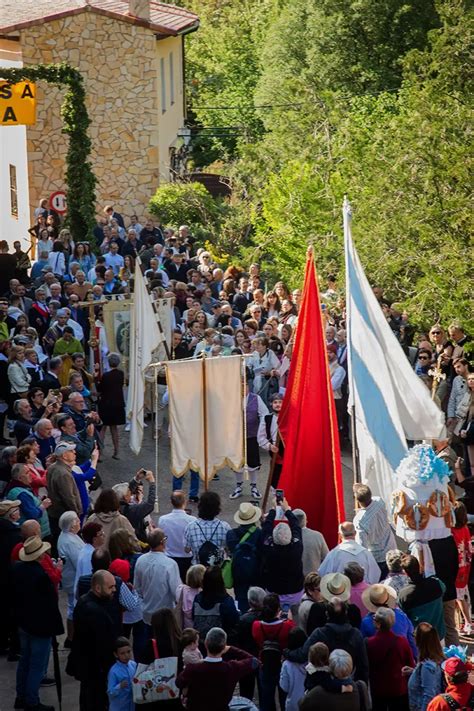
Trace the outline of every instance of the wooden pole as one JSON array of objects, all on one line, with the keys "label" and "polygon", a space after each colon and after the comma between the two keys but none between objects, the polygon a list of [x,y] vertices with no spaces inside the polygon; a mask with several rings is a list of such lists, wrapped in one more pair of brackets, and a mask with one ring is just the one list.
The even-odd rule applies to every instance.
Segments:
[{"label": "wooden pole", "polygon": [[280,435],[278,430],[277,433],[275,444],[277,448],[277,451],[272,453],[272,455],[270,467],[262,504],[262,513],[265,513],[267,505],[270,492],[271,484],[276,463],[277,458],[279,453]]},{"label": "wooden pole", "polygon": [[203,397],[203,421],[204,443],[204,483],[205,491],[208,491],[208,443],[207,436],[208,438],[207,415],[207,395],[206,372],[205,359],[206,361],[204,350],[202,353],[202,375]]}]

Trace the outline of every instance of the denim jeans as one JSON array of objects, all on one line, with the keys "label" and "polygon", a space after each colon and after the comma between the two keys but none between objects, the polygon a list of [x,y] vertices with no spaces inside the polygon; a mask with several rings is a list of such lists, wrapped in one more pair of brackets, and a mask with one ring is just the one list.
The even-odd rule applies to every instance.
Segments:
[{"label": "denim jeans", "polygon": [[16,689],[17,697],[21,698],[29,706],[36,706],[39,702],[39,690],[40,684],[47,671],[51,647],[51,638],[36,637],[29,634],[20,628],[19,630],[21,651],[21,656],[18,664],[16,678]]},{"label": "denim jeans", "polygon": [[[199,492],[199,473],[193,470],[190,470],[190,482],[189,497],[197,497]],[[183,480],[186,475],[182,477],[173,477],[173,491],[177,490],[181,490],[183,486]]]}]

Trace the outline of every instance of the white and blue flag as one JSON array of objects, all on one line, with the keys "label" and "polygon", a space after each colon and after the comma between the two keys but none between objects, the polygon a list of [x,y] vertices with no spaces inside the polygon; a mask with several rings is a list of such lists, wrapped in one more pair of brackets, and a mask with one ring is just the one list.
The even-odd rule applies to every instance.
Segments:
[{"label": "white and blue flag", "polygon": [[432,400],[428,388],[415,373],[390,327],[366,277],[352,239],[350,205],[346,199],[343,206],[346,273],[348,364],[350,393],[349,410],[351,414],[355,410],[356,433],[359,456],[361,480],[371,487],[373,495],[380,495],[387,503],[396,484],[394,472],[408,451],[406,440],[438,439],[445,435],[444,415]]}]

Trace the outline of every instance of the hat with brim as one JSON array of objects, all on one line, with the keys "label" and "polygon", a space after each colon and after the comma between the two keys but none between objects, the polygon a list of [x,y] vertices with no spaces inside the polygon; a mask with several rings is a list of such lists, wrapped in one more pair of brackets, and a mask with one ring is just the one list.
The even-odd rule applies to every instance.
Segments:
[{"label": "hat with brim", "polygon": [[5,500],[0,502],[0,516],[6,515],[14,509],[20,508],[21,504],[21,500]]},{"label": "hat with brim", "polygon": [[335,572],[337,573],[330,573],[323,576],[320,583],[320,591],[323,598],[328,601],[335,597],[339,598],[342,602],[349,600],[351,592],[351,582],[349,578],[343,574]]},{"label": "hat with brim", "polygon": [[250,525],[260,520],[262,513],[260,508],[248,502],[245,502],[240,505],[238,510],[234,516],[234,520],[237,524],[242,525]]},{"label": "hat with brim", "polygon": [[51,547],[49,543],[43,542],[39,536],[33,536],[25,540],[23,547],[19,552],[19,557],[21,561],[27,562],[31,562],[36,560],[45,553],[49,551]]},{"label": "hat with brim", "polygon": [[74,443],[64,442],[60,442],[55,448],[54,453],[55,455],[60,456],[64,454],[65,452],[74,451],[76,450],[76,446]]},{"label": "hat with brim", "polygon": [[376,612],[378,608],[383,607],[395,608],[397,603],[397,594],[395,590],[388,585],[378,584],[374,584],[362,592],[362,601],[369,612]]}]

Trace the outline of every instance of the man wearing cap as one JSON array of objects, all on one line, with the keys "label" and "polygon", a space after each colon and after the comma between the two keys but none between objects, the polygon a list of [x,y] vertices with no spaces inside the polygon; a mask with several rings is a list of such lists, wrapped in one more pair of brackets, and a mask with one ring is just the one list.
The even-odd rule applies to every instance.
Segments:
[{"label": "man wearing cap", "polygon": [[47,486],[50,498],[52,503],[48,513],[50,521],[51,529],[55,543],[60,533],[59,524],[59,519],[64,512],[69,511],[73,511],[80,517],[83,511],[80,494],[72,473],[72,469],[76,462],[76,445],[65,442],[61,442],[56,446],[54,454],[57,460],[47,468]]},{"label": "man wearing cap", "polygon": [[44,336],[43,342],[48,353],[51,355],[53,351],[56,341],[61,338],[68,321],[68,312],[63,308],[57,311],[56,316],[56,321],[49,327]]},{"label": "man wearing cap", "polygon": [[351,562],[357,562],[366,572],[365,581],[371,584],[378,582],[380,579],[380,569],[372,554],[355,540],[356,535],[356,531],[352,522],[344,522],[339,525],[339,531],[342,541],[338,546],[331,550],[322,563],[318,572],[322,575],[332,572],[343,572],[347,564]]},{"label": "man wearing cap", "polygon": [[40,560],[50,549],[50,544],[42,541],[40,537],[34,536],[26,540],[19,554],[20,560],[13,567],[12,574],[15,616],[19,623],[19,630],[21,649],[21,656],[17,666],[15,708],[21,708],[27,711],[53,711],[54,707],[41,704],[39,698],[39,688],[47,669],[50,654],[52,637],[63,634],[64,630],[60,612],[58,606],[58,598],[53,584],[41,565]]},{"label": "man wearing cap", "polygon": [[442,663],[442,667],[447,685],[444,693],[433,698],[427,706],[427,711],[448,711],[456,709],[474,709],[474,685],[468,682],[469,674],[472,668],[470,664],[457,657],[450,657]]},{"label": "man wearing cap", "polygon": [[251,503],[243,502],[234,516],[234,521],[239,525],[226,533],[226,545],[232,557],[232,569],[235,595],[241,615],[249,610],[248,591],[251,586],[260,585],[260,548],[262,537],[262,532],[259,524],[262,514],[261,509]]},{"label": "man wearing cap", "polygon": [[160,516],[158,523],[159,528],[161,528],[167,537],[166,554],[177,563],[182,581],[185,583],[187,571],[191,565],[192,557],[192,553],[185,550],[184,535],[186,528],[191,522],[196,521],[196,518],[186,513],[187,498],[184,492],[180,490],[175,490],[171,496],[171,503],[173,508],[170,513]]},{"label": "man wearing cap", "polygon": [[63,412],[57,421],[58,426],[61,432],[60,443],[64,442],[75,445],[76,451],[77,462],[80,466],[86,461],[90,459],[95,445],[95,441],[94,437],[95,431],[95,426],[92,421],[84,430],[77,431],[76,425],[71,415]]},{"label": "man wearing cap", "polygon": [[416,659],[418,655],[417,648],[414,639],[414,630],[412,622],[409,618],[397,605],[397,594],[395,590],[386,585],[378,584],[374,584],[362,592],[362,601],[369,612],[363,619],[360,628],[362,634],[364,638],[369,638],[376,634],[376,627],[374,621],[374,614],[381,608],[389,608],[394,611],[395,619],[392,632],[407,639],[414,657]]}]

